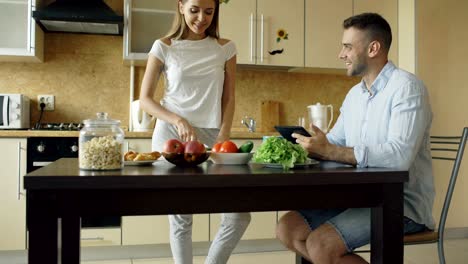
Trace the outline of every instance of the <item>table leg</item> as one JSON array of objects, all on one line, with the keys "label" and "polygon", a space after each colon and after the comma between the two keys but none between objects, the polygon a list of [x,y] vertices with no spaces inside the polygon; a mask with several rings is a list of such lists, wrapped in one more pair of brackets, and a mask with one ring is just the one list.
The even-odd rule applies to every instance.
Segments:
[{"label": "table leg", "polygon": [[73,264],[80,264],[80,232],[81,224],[79,216],[63,216],[61,223],[61,247],[62,245],[61,255],[62,263]]},{"label": "table leg", "polygon": [[57,250],[58,246],[57,231],[58,226],[56,218],[46,212],[34,209],[33,211],[28,211],[28,228],[29,234],[28,243],[28,263],[31,264],[57,263]]},{"label": "table leg", "polygon": [[371,209],[371,225],[372,229],[371,240],[371,263],[380,264],[394,264],[403,263],[403,183],[399,184],[385,184],[383,188],[383,201],[381,207],[375,207]]}]

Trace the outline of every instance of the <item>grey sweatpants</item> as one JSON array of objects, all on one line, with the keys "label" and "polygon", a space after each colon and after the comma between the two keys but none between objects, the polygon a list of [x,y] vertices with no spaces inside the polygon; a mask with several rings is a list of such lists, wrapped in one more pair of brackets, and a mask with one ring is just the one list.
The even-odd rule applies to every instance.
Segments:
[{"label": "grey sweatpants", "polygon": [[[222,215],[220,227],[210,247],[205,263],[208,264],[226,264],[233,250],[241,238],[250,223],[251,217],[250,213],[224,213]],[[170,241],[173,258],[176,264],[193,264],[192,241],[192,215],[169,215],[170,231]],[[153,151],[162,151],[165,141],[174,138],[178,138],[177,129],[172,125],[158,119],[152,138],[152,147]],[[214,144],[219,131],[218,129],[211,129],[195,128],[198,140],[211,147]]]}]

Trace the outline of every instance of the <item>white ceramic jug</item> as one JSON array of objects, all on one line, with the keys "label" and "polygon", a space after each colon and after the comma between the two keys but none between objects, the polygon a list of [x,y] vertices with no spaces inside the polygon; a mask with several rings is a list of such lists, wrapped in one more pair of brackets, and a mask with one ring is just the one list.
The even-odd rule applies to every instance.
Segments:
[{"label": "white ceramic jug", "polygon": [[139,100],[137,100],[132,102],[131,107],[131,114],[133,130],[134,131],[138,132],[151,131],[154,127],[155,118],[145,112],[140,108],[140,104]]},{"label": "white ceramic jug", "polygon": [[[310,122],[319,128],[325,133],[329,131],[333,118],[333,106],[331,105],[323,105],[319,103],[314,104],[316,105],[311,105],[307,106],[309,115],[309,118]],[[330,110],[330,118],[328,115],[328,110]]]}]

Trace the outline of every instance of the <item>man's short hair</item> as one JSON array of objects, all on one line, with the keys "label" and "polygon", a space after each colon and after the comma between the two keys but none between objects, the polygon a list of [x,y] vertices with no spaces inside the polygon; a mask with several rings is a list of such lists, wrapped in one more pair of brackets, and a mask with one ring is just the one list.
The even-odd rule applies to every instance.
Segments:
[{"label": "man's short hair", "polygon": [[391,27],[387,21],[380,15],[376,13],[363,13],[347,18],[343,23],[343,28],[348,29],[352,27],[356,28],[360,30],[367,31],[369,35],[371,41],[376,40],[382,43],[383,47],[388,51],[389,51],[391,45],[392,39]]}]

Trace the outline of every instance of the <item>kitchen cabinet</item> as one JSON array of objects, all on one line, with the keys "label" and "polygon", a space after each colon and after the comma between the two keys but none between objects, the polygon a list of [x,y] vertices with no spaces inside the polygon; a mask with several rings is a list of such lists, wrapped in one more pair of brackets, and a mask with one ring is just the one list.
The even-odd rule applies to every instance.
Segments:
[{"label": "kitchen cabinet", "polygon": [[353,0],[305,0],[305,9],[306,13],[305,20],[305,67],[345,69],[343,61],[339,59],[338,55],[341,48],[343,29],[342,24],[343,20],[353,15]]},{"label": "kitchen cabinet", "polygon": [[243,1],[228,1],[220,5],[220,36],[234,41],[237,47],[238,52],[237,57],[237,64],[243,64],[277,66],[300,67],[304,66],[304,0],[291,0],[287,1],[279,0],[245,0]]},{"label": "kitchen cabinet", "polygon": [[143,138],[141,139],[125,139],[124,146],[124,152],[131,150],[133,151],[140,152],[151,152],[151,138]]},{"label": "kitchen cabinet", "polygon": [[36,5],[36,0],[0,0],[0,61],[15,61],[38,62],[43,62],[43,53],[44,33],[35,22],[31,15]]},{"label": "kitchen cabinet", "polygon": [[[126,216],[122,217],[122,245],[160,244],[165,243],[169,243],[169,225],[168,218],[165,214],[161,216]],[[192,237],[193,241],[208,241],[209,225],[208,227],[209,218],[209,214],[200,214],[198,215],[194,215],[193,220],[193,232]],[[124,146],[127,150],[131,150],[139,152],[151,152],[151,139],[126,139],[126,143]]]},{"label": "kitchen cabinet", "polygon": [[127,64],[140,66],[145,65],[148,57],[148,53],[153,45],[154,41],[165,36],[171,28],[177,5],[177,1],[171,0],[124,0],[124,25],[123,40],[124,38],[123,52],[124,62]]},{"label": "kitchen cabinet", "polygon": [[120,245],[122,244],[121,239],[121,228],[81,228],[81,247],[100,246],[107,246]]},{"label": "kitchen cabinet", "polygon": [[398,4],[399,0],[382,0],[378,1],[372,0],[354,0],[353,5],[354,6],[353,11],[354,15],[366,12],[371,12],[378,13],[384,17],[390,25],[392,32],[392,42],[389,54],[389,59],[394,62],[395,65],[398,65],[398,37],[399,33],[398,28]]},{"label": "kitchen cabinet", "polygon": [[341,49],[343,29],[342,24],[345,19],[351,16],[366,12],[375,12],[381,14],[389,23],[391,27],[393,39],[389,57],[395,64],[398,64],[398,0],[384,0],[380,1],[366,0],[305,0],[305,67],[324,68],[345,69],[345,65],[338,57]]},{"label": "kitchen cabinet", "polygon": [[24,250],[26,247],[26,201],[23,189],[23,177],[26,173],[26,139],[22,138],[0,138],[0,145],[2,149],[0,156],[0,166],[1,170],[0,175],[0,201],[3,217],[0,217],[0,250]]},{"label": "kitchen cabinet", "polygon": [[[252,212],[251,215],[252,216],[251,221],[247,229],[242,237],[242,240],[257,239],[272,239],[276,238],[275,232],[277,220],[277,212],[276,211],[272,212]],[[210,240],[213,240],[219,227],[221,220],[221,214],[210,214]]]},{"label": "kitchen cabinet", "polygon": [[[169,243],[169,225],[168,216],[163,215],[161,216],[125,216],[122,220],[122,245],[165,244]],[[209,229],[208,225],[209,219],[209,214],[199,214],[197,215],[193,215],[193,221],[192,240],[195,242],[207,242]]]}]

